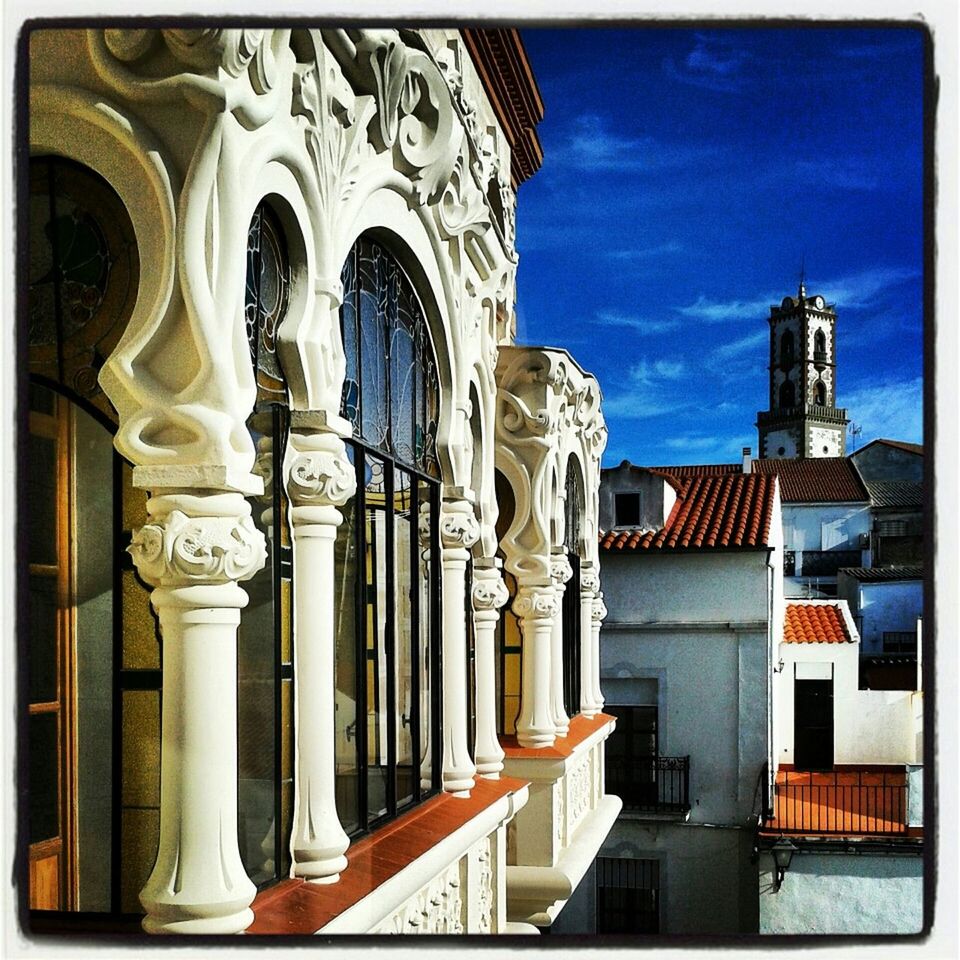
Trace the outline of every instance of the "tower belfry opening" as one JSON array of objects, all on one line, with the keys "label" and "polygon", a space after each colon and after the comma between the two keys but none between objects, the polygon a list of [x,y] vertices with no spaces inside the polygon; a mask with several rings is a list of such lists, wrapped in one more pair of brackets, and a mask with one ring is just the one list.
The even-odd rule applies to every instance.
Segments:
[{"label": "tower belfry opening", "polygon": [[802,261],[797,297],[786,296],[781,303],[770,307],[769,409],[758,413],[759,449],[761,458],[790,459],[845,456],[846,410],[836,407],[836,308],[820,295],[807,296],[804,269]]}]

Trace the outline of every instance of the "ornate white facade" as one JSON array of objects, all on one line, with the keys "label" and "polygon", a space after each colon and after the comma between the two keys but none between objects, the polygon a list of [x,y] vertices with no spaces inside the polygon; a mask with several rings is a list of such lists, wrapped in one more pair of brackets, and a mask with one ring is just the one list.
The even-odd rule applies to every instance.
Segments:
[{"label": "ornate white facade", "polygon": [[[333,573],[335,532],[357,489],[344,449],[352,428],[340,411],[346,365],[340,325],[341,267],[359,236],[372,236],[390,250],[414,285],[427,319],[439,381],[440,540],[443,688],[442,784],[445,792],[468,798],[478,777],[498,779],[503,769],[531,785],[525,820],[526,785],[461,829],[456,843],[419,859],[394,879],[391,896],[373,895],[324,929],[329,931],[504,932],[512,919],[548,923],[591,861],[615,816],[619,802],[603,793],[603,743],[612,725],[600,712],[598,633],[602,610],[597,553],[599,469],[606,438],[598,384],[562,350],[524,348],[513,344],[515,189],[509,140],[459,30],[184,29],[39,31],[30,37],[30,153],[65,157],[96,172],[115,190],[131,218],[141,268],[135,305],[117,344],[99,371],[99,383],[116,412],[116,448],[133,467],[133,483],[148,497],[148,518],[128,550],[152,593],[163,635],[163,714],[159,850],[141,898],[150,932],[238,933],[253,921],[255,891],[237,852],[236,632],[248,598],[241,585],[265,563],[264,537],[250,522],[251,502],[264,488],[247,422],[257,393],[243,316],[247,225],[266,199],[282,224],[291,260],[288,306],[275,338],[288,389],[290,427],[283,467],[293,557],[295,759],[292,876],[332,888],[349,870],[349,838],[338,818],[334,788]],[[496,727],[494,657],[500,611],[508,601],[501,566],[517,580],[512,605],[523,630],[523,683],[518,738],[529,754],[505,760]],[[565,761],[542,763],[534,754],[571,730],[563,705],[558,610],[563,590],[580,592],[580,718],[593,726]],[[565,476],[575,471],[580,531],[578,584],[556,556],[564,540]],[[465,602],[472,569],[475,735],[468,726]],[[509,531],[498,543],[495,468],[506,477],[515,502]]]}]

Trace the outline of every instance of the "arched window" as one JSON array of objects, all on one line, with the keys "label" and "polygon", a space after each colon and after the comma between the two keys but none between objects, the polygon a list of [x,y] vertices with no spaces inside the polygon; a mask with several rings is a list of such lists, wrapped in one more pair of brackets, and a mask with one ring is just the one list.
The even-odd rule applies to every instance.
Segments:
[{"label": "arched window", "polygon": [[338,814],[347,833],[355,835],[389,819],[440,789],[439,702],[439,467],[436,448],[439,391],[436,366],[426,319],[412,284],[396,258],[380,243],[363,235],[352,248],[341,274],[344,293],[340,319],[346,366],[341,412],[355,427],[347,449],[357,472],[357,495],[344,509],[336,547],[336,737]]},{"label": "arched window", "polygon": [[255,471],[264,479],[264,493],[252,500],[252,519],[267,541],[267,562],[244,587],[250,599],[238,629],[238,835],[241,858],[249,877],[261,887],[289,875],[291,862],[289,844],[292,825],[293,779],[292,549],[287,518],[288,503],[281,479],[285,440],[290,427],[286,383],[277,353],[277,332],[287,309],[291,274],[288,250],[280,220],[271,205],[262,202],[254,212],[248,231],[246,259],[245,324],[257,389],[256,405],[247,423],[257,454]]},{"label": "arched window", "polygon": [[826,405],[826,387],[823,381],[819,380],[815,385],[815,402],[817,405],[824,406]]},{"label": "arched window", "polygon": [[113,448],[117,414],[98,385],[97,374],[123,333],[135,305],[139,283],[139,258],[131,219],[115,190],[94,171],[61,157],[31,158],[28,243],[27,360],[30,374],[25,458],[20,464],[20,519],[28,546],[19,573],[26,581],[25,655],[26,735],[29,773],[28,820],[28,892],[30,908],[119,914],[142,912],[136,894],[152,863],[151,834],[159,819],[160,643],[147,588],[139,579],[123,549],[133,529],[146,521],[144,492],[132,487],[132,468]]},{"label": "arched window", "polygon": [[780,362],[782,366],[787,367],[792,366],[794,362],[795,345],[793,331],[787,330],[781,335],[780,348]]},{"label": "arched window", "polygon": [[814,335],[814,361],[822,364],[826,362],[826,338],[823,330],[817,330]]},{"label": "arched window", "polygon": [[792,408],[795,404],[795,388],[792,380],[787,380],[780,386],[779,397],[779,406],[782,408]]}]

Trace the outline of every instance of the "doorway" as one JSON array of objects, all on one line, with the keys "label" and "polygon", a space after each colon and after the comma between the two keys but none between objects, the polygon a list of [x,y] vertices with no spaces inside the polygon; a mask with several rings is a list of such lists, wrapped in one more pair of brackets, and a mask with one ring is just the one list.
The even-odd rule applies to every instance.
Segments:
[{"label": "doorway", "polygon": [[832,770],[834,760],[833,678],[827,679],[794,679],[794,761],[796,768],[804,770]]}]

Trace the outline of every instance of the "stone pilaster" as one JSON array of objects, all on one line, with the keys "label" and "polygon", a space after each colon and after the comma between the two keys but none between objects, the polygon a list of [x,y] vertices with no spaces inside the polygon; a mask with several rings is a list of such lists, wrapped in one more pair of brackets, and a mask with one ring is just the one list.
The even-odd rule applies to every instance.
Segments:
[{"label": "stone pilaster", "polygon": [[573,575],[572,567],[564,554],[554,554],[551,558],[551,576],[556,596],[556,613],[553,620],[551,639],[551,709],[556,735],[560,737],[566,737],[569,727],[569,722],[564,705],[563,607],[562,603],[566,585]]},{"label": "stone pilaster", "polygon": [[497,738],[496,670],[496,651],[497,630],[500,620],[500,609],[510,598],[496,560],[491,560],[488,567],[480,562],[474,564],[472,601],[475,640],[476,716],[475,762],[478,775],[490,779],[498,779],[503,766],[504,753]]},{"label": "stone pilaster", "polygon": [[250,579],[266,560],[264,537],[252,523],[250,506],[239,493],[157,492],[147,501],[148,523],[134,533],[129,551],[142,578],[154,587],[150,600],[159,617],[163,639],[163,672],[160,833],[157,861],[139,897],[147,913],[142,926],[149,933],[229,934],[242,932],[254,918],[249,907],[257,891],[243,868],[237,841],[237,627],[248,598],[237,582]]},{"label": "stone pilaster", "polygon": [[335,792],[335,682],[334,545],[342,515],[338,509],[356,493],[355,467],[347,460],[344,443],[336,434],[303,428],[291,431],[285,456],[284,471],[290,509],[294,580],[294,650],[296,759],[294,824],[292,834],[293,874],[318,883],[334,883],[347,863],[344,853],[350,843],[337,815]]},{"label": "stone pilaster", "polygon": [[518,741],[522,746],[540,748],[552,745],[556,738],[556,729],[551,708],[551,651],[553,623],[558,611],[557,599],[552,584],[521,584],[513,604],[513,611],[519,619],[522,636],[522,681],[520,713],[517,722]]},{"label": "stone pilaster", "polygon": [[473,786],[476,768],[470,756],[468,735],[467,698],[466,619],[465,615],[466,565],[470,558],[469,548],[479,539],[480,531],[472,505],[464,500],[447,500],[442,503],[440,521],[443,628],[442,632],[443,690],[443,750],[442,767],[443,789],[455,795],[467,795]]}]

